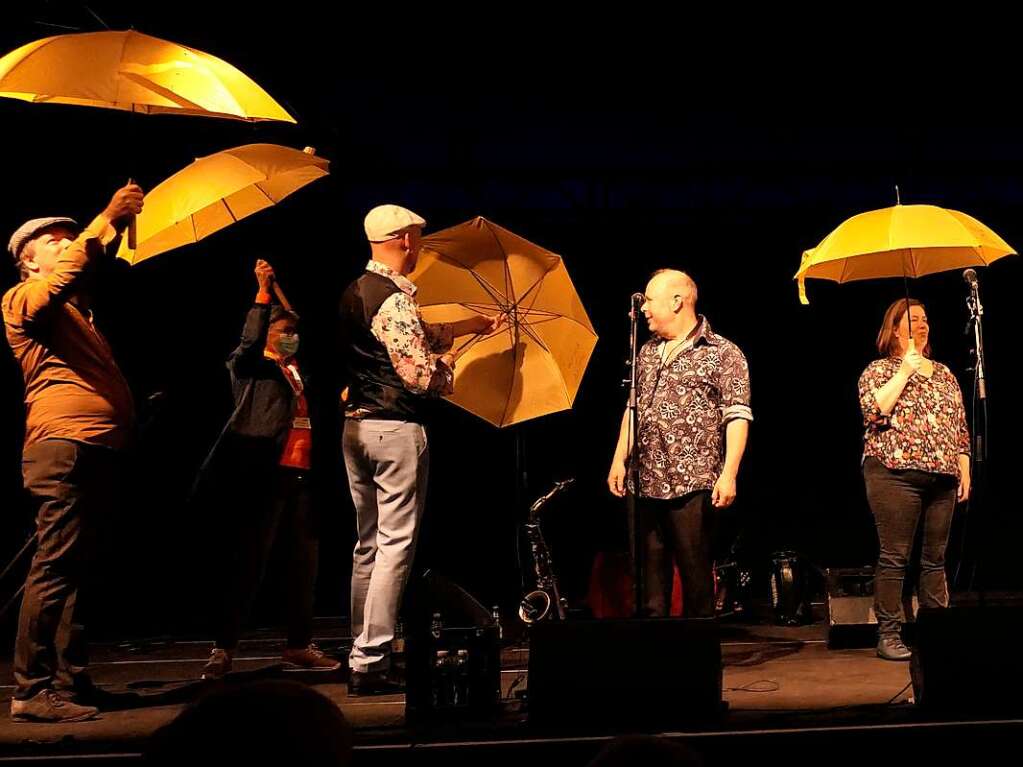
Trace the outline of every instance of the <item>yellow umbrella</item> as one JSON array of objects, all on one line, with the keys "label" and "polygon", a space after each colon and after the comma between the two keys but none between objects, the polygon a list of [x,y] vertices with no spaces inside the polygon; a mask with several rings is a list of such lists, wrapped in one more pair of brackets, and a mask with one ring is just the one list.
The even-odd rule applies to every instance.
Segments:
[{"label": "yellow umbrella", "polygon": [[293,192],[328,174],[329,161],[316,156],[310,147],[303,151],[272,144],[252,144],[222,151],[199,159],[153,188],[144,198],[144,208],[137,221],[137,244],[134,250],[123,240],[118,256],[132,264],[187,244],[194,243],[244,218],[279,202]]},{"label": "yellow umbrella", "polygon": [[419,263],[410,278],[415,282],[426,322],[450,322],[478,314],[504,314],[507,321],[503,329],[487,337],[472,336],[456,340],[455,392],[448,400],[500,428],[571,408],[597,337],[560,256],[536,245],[479,216],[467,222],[425,237]]},{"label": "yellow umbrella", "polygon": [[0,96],[35,102],[92,106],[146,113],[166,113],[211,116],[251,121],[275,120],[296,123],[295,119],[249,77],[225,61],[198,50],[133,31],[105,31],[54,36],[26,44],[0,59]]},{"label": "yellow umbrella", "polygon": [[805,251],[798,271],[794,277],[798,282],[800,302],[808,304],[804,283],[807,278],[821,278],[839,282],[886,277],[915,277],[955,269],[986,265],[1015,251],[994,232],[979,221],[964,213],[929,205],[897,205],[892,207],[859,214],[843,222],[815,248]]}]

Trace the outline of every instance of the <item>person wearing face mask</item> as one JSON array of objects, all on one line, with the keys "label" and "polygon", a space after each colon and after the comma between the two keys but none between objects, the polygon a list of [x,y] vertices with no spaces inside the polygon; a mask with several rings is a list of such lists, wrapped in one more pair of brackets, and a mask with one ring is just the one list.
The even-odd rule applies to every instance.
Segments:
[{"label": "person wearing face mask", "polygon": [[8,248],[19,270],[21,280],[2,297],[2,310],[7,340],[24,376],[26,420],[22,464],[24,487],[36,510],[36,550],[27,575],[19,619],[13,667],[16,685],[10,706],[13,721],[64,722],[94,718],[98,708],[86,704],[96,693],[87,675],[82,616],[90,564],[95,555],[98,528],[111,513],[123,455],[134,431],[135,415],[132,394],[102,333],[94,326],[88,284],[132,217],[143,209],[143,192],[131,182],[115,193],[106,208],[83,230],[71,218],[55,217],[30,220],[15,230]]},{"label": "person wearing face mask", "polygon": [[[657,270],[647,284],[641,309],[653,336],[637,354],[638,444],[635,454],[638,464],[637,513],[642,521],[646,594],[640,614],[653,617],[667,617],[671,601],[673,563],[678,567],[682,588],[685,617],[715,616],[712,547],[715,511],[732,505],[736,495],[736,480],[752,419],[749,372],[745,356],[735,344],[712,331],[706,318],[696,313],[697,285],[685,272],[669,269]],[[623,416],[608,478],[608,487],[615,496],[624,496],[627,488],[627,465],[632,445],[628,408]]]},{"label": "person wearing face mask", "polygon": [[949,599],[945,569],[945,556],[955,504],[969,498],[971,478],[970,440],[961,390],[955,377],[947,367],[930,359],[929,326],[924,306],[916,299],[902,298],[890,304],[875,342],[882,357],[870,363],[859,379],[859,397],[866,430],[862,467],[868,500],[881,544],[875,577],[875,609],[879,633],[877,655],[885,660],[908,661],[912,654],[901,639],[903,583],[916,532],[922,527],[918,595],[920,606],[948,607]]},{"label": "person wearing face mask", "polygon": [[318,559],[318,532],[310,497],[312,430],[304,380],[296,355],[299,349],[298,316],[270,301],[275,274],[269,262],[258,260],[254,269],[258,286],[254,304],[247,315],[239,345],[227,360],[236,407],[200,473],[210,475],[214,512],[224,524],[224,536],[230,555],[224,559],[225,568],[221,576],[215,645],[201,675],[205,679],[218,679],[230,672],[242,624],[254,602],[267,560],[275,543],[284,547],[287,576],[287,643],[281,659],[290,667],[331,671],[340,668],[340,663],[324,654],[312,641],[313,598]]},{"label": "person wearing face mask", "polygon": [[453,391],[454,355],[449,352],[455,337],[470,334],[490,334],[498,328],[501,318],[478,315],[456,322],[432,324],[421,321],[415,286],[408,278],[416,266],[425,219],[398,205],[381,205],[370,211],[363,224],[372,254],[363,274],[345,290],[341,304],[341,331],[348,384],[342,447],[350,489],[356,512],[357,534],[351,586],[351,616],[353,647],[349,657],[349,695],[375,695],[400,691],[400,685],[390,677],[391,649],[399,607],[413,559],[425,500],[429,458],[424,408],[425,400]]}]

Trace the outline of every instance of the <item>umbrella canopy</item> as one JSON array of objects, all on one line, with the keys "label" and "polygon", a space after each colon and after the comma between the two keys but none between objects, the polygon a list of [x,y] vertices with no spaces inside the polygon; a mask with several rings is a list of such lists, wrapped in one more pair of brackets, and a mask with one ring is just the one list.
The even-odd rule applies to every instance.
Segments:
[{"label": "umbrella canopy", "polygon": [[915,277],[949,270],[986,265],[1016,251],[991,229],[965,213],[929,205],[897,205],[892,207],[859,214],[843,222],[815,248],[805,251],[798,271],[793,278],[798,281],[800,301],[806,305],[805,280],[811,277],[841,282],[888,277]]},{"label": "umbrella canopy", "polygon": [[481,217],[423,238],[419,264],[410,277],[418,288],[417,298],[427,322],[451,322],[480,313],[505,315],[507,325],[491,336],[455,339],[457,358],[454,393],[448,400],[500,428],[571,408],[597,338],[561,257]]},{"label": "umbrella canopy", "polygon": [[0,58],[0,96],[40,103],[54,103],[100,107],[146,113],[168,113],[219,117],[250,121],[272,120],[296,123],[295,119],[249,77],[223,60],[198,50],[133,31],[105,31],[54,36],[29,43]]},{"label": "umbrella canopy", "polygon": [[276,204],[295,191],[328,174],[329,161],[316,156],[310,147],[303,151],[272,144],[251,144],[222,151],[199,159],[156,186],[145,196],[143,212],[138,216],[136,247],[132,250],[124,240],[117,256],[133,264],[179,247],[196,242],[254,213]]}]

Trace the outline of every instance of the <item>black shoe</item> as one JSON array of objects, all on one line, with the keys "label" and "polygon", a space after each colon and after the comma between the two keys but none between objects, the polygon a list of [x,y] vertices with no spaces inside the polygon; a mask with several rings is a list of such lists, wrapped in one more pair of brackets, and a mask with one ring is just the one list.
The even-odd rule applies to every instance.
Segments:
[{"label": "black shoe", "polygon": [[911,659],[912,653],[905,645],[900,637],[897,635],[882,635],[879,639],[877,647],[877,654],[880,658],[891,661],[907,661]]},{"label": "black shoe", "polygon": [[102,703],[110,694],[97,687],[88,676],[75,677],[73,684],[69,687],[56,686],[54,689],[55,693],[65,700],[82,705],[100,707]]},{"label": "black shoe", "polygon": [[389,678],[385,672],[359,672],[352,670],[350,674],[348,686],[348,695],[354,697],[360,696],[391,695],[404,694],[405,686]]}]

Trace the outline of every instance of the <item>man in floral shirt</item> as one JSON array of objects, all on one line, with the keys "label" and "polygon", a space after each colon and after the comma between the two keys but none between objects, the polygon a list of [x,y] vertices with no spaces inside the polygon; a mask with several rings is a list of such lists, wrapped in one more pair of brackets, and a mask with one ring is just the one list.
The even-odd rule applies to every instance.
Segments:
[{"label": "man in floral shirt", "polygon": [[454,357],[449,351],[455,336],[495,331],[500,319],[480,315],[454,323],[430,324],[422,322],[415,298],[416,286],[406,278],[416,267],[424,218],[394,204],[375,207],[365,218],[365,230],[373,254],[362,276],[349,286],[342,297],[341,318],[348,388],[342,449],[357,518],[358,540],[354,552],[351,597],[352,650],[350,656],[350,695],[369,695],[396,692],[401,688],[388,678],[391,648],[400,600],[409,575],[425,499],[429,454],[422,406],[424,398],[452,392]]},{"label": "man in floral shirt", "polygon": [[[687,274],[674,270],[659,270],[648,283],[642,308],[653,336],[640,350],[637,362],[638,442],[635,457],[638,463],[639,482],[637,511],[645,547],[646,602],[642,612],[652,616],[666,616],[670,605],[672,560],[677,564],[682,581],[684,613],[688,617],[710,617],[714,615],[712,547],[713,509],[729,507],[736,496],[736,479],[752,418],[748,366],[738,346],[712,331],[706,318],[696,314],[697,286]],[[625,496],[627,464],[632,443],[629,413],[625,410],[607,484],[615,495]]]}]

